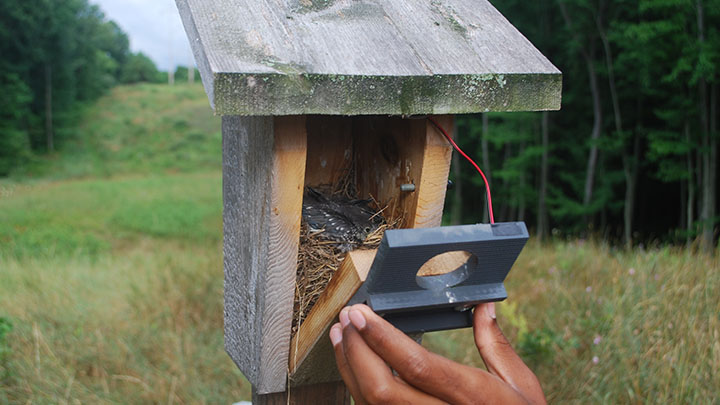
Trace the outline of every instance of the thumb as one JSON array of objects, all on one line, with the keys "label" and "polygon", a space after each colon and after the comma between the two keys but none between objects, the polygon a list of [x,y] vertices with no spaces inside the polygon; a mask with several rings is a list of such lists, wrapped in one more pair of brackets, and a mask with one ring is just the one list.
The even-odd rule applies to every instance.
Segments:
[{"label": "thumb", "polygon": [[534,403],[545,403],[543,392],[538,380],[534,374],[525,364],[513,349],[499,327],[496,318],[494,302],[478,304],[473,311],[474,323],[473,327],[475,342],[488,371],[500,378],[517,390],[530,401]]}]

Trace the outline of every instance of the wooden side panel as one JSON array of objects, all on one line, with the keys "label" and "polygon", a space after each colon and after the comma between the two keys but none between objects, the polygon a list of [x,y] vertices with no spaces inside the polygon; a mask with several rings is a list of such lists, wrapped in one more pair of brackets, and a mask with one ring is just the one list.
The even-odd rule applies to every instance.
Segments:
[{"label": "wooden side panel", "polygon": [[383,206],[388,206],[384,214],[392,220],[398,216],[403,216],[404,220],[400,227],[406,228],[415,214],[416,192],[400,192],[401,184],[419,184],[422,166],[423,152],[425,146],[424,119],[403,119],[399,117],[359,117],[354,120],[353,130],[355,158],[357,162],[357,186],[361,196],[372,196]]},{"label": "wooden side panel", "polygon": [[227,352],[259,393],[277,392],[285,389],[298,243],[306,149],[304,117],[232,117],[223,117],[223,166],[225,293],[225,343]]},{"label": "wooden side panel", "polygon": [[314,187],[325,185],[336,184],[352,166],[352,133],[351,118],[334,116],[307,116],[308,145],[307,162],[305,174],[305,185]]},{"label": "wooden side panel", "polygon": [[[452,147],[441,133],[431,122],[425,121],[424,131],[425,135],[425,142],[418,185],[416,195],[415,213],[407,224],[407,228],[415,228],[436,227],[441,225],[443,209],[452,154]],[[439,116],[435,119],[449,134],[453,134],[454,121],[452,116]]]},{"label": "wooden side panel", "polygon": [[274,128],[273,166],[271,184],[272,193],[270,218],[269,253],[265,289],[266,304],[263,316],[263,331],[261,357],[260,380],[256,387],[258,393],[275,392],[285,389],[287,374],[287,360],[289,351],[297,262],[307,147],[304,116],[275,117]]},{"label": "wooden side panel", "polygon": [[272,154],[273,134],[272,118],[227,116],[222,118],[223,148],[223,195],[224,259],[224,309],[225,349],[249,381],[254,384],[259,381],[262,326],[262,316],[265,306],[265,271],[268,255],[269,213],[271,194],[267,186],[270,182],[272,170],[272,160],[266,158]]},{"label": "wooden side panel", "polygon": [[464,251],[451,251],[435,256],[422,265],[417,274],[419,276],[433,276],[445,274],[455,270],[467,262],[471,257],[471,253]]},{"label": "wooden side panel", "polygon": [[[441,225],[442,214],[451,158],[452,148],[440,132],[426,119],[404,119],[397,117],[357,118],[354,126],[355,154],[358,164],[357,183],[361,196],[371,195],[383,205],[388,205],[388,212],[394,216],[403,215],[402,228],[432,227]],[[435,119],[451,134],[453,127],[453,116],[439,116]],[[400,192],[401,184],[414,184],[417,189],[412,192]]]}]

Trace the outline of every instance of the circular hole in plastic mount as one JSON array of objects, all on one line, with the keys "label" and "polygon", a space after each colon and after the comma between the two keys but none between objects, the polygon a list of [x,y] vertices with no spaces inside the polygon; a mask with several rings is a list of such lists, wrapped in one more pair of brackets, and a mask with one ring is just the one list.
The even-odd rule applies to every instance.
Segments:
[{"label": "circular hole in plastic mount", "polygon": [[469,277],[470,271],[474,270],[477,265],[478,259],[474,254],[466,251],[452,251],[436,255],[423,264],[416,275],[416,282],[420,287],[431,290],[441,290],[461,283]]}]

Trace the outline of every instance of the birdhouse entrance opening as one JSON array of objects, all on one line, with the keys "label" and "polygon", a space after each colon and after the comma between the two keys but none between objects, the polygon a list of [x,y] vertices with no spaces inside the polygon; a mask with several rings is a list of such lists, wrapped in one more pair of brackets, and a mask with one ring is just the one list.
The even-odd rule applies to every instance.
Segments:
[{"label": "birdhouse entrance opening", "polygon": [[[308,116],[304,119],[307,143],[303,195],[303,218],[301,223],[292,329],[293,340],[304,321],[349,252],[377,248],[386,229],[440,226],[452,148],[427,118],[406,118],[395,116]],[[452,131],[453,120],[449,115],[436,117],[447,131]],[[329,301],[345,304],[351,297],[347,296],[324,297],[323,306]],[[342,295],[348,292],[328,291],[328,294]]]}]

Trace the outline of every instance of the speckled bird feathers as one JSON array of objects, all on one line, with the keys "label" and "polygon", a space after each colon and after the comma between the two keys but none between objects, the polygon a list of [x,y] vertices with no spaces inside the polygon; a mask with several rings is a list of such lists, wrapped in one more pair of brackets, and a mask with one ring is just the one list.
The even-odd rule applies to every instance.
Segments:
[{"label": "speckled bird feathers", "polygon": [[344,251],[348,251],[363,242],[368,235],[378,228],[382,220],[367,206],[367,200],[353,200],[337,195],[328,197],[313,189],[308,187],[304,196],[302,211],[303,218],[312,232],[317,232],[321,238],[338,243],[338,248]]}]

